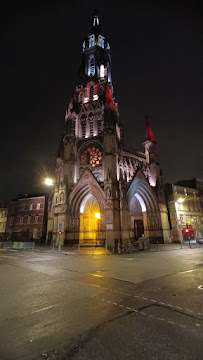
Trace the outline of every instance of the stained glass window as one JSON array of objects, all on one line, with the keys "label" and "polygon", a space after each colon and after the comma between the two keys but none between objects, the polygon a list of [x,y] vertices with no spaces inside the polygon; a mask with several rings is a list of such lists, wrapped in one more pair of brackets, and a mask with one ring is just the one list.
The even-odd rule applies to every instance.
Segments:
[{"label": "stained glass window", "polygon": [[102,153],[100,149],[95,147],[89,147],[82,153],[81,158],[81,163],[82,165],[86,165],[90,164],[92,168],[101,164],[102,160]]}]

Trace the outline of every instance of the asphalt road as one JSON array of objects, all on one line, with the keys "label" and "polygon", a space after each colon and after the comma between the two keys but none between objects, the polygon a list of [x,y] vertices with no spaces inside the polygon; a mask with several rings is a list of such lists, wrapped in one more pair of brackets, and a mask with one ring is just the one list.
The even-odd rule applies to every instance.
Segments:
[{"label": "asphalt road", "polygon": [[65,251],[61,254],[51,251],[33,252],[13,250],[0,250],[0,360],[49,360],[86,359],[90,360],[123,359],[158,359],[162,360],[169,359],[203,359],[203,246],[192,249],[173,250],[123,255],[106,255],[102,249],[91,250],[81,254]]}]

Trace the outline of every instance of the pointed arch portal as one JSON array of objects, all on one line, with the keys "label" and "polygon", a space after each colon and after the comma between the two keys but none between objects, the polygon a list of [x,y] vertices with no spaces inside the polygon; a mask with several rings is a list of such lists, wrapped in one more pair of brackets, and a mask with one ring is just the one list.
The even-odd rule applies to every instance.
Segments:
[{"label": "pointed arch portal", "polygon": [[100,225],[101,213],[98,201],[96,199],[93,195],[89,193],[83,200],[80,206],[80,231],[79,236],[80,244],[83,245],[100,245]]},{"label": "pointed arch portal", "polygon": [[104,222],[104,193],[102,189],[90,171],[86,169],[77,184],[74,188],[69,197],[69,205],[70,203],[69,212],[69,231],[70,237],[79,240],[81,245],[102,245],[103,240],[105,235]]},{"label": "pointed arch portal", "polygon": [[145,237],[148,237],[152,243],[154,239],[162,238],[162,230],[160,214],[158,203],[155,195],[153,191],[149,185],[141,172],[138,172],[132,182],[128,190],[128,198],[130,214],[131,218],[130,229],[130,235],[131,239],[137,240],[143,233]]}]

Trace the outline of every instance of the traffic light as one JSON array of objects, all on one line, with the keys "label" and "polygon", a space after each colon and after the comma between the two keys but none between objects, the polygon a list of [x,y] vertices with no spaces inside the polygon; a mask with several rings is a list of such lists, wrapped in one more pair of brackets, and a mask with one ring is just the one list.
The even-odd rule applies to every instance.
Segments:
[{"label": "traffic light", "polygon": [[62,233],[61,229],[60,231],[59,229],[59,235],[63,234]]}]

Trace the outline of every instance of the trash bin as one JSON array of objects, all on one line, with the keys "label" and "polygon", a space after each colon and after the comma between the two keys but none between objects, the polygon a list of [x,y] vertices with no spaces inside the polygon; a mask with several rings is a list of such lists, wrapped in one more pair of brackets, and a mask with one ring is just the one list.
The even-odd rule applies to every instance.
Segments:
[{"label": "trash bin", "polygon": [[140,237],[138,240],[139,247],[139,251],[143,251],[148,249],[148,247],[147,238],[143,237]]}]

